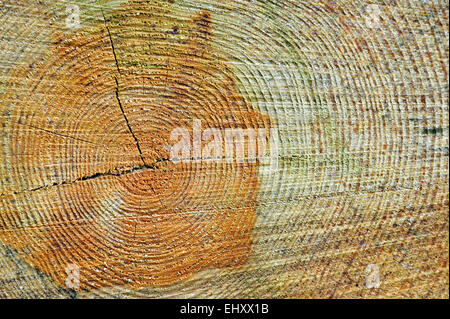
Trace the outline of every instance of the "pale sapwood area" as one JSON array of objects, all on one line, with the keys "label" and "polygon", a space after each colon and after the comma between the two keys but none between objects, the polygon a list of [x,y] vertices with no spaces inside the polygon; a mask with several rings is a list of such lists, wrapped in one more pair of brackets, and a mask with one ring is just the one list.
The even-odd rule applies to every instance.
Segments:
[{"label": "pale sapwood area", "polygon": [[[170,0],[123,0],[61,1],[1,0],[0,11],[0,298],[169,297],[275,298],[444,298],[449,296],[448,77],[448,2],[439,0],[377,1]],[[175,162],[170,159],[171,133],[180,128],[191,130],[195,122],[223,133],[230,129],[256,130],[276,139],[276,167],[261,160],[210,161],[194,150],[197,142],[207,143],[211,137],[188,135],[192,160]]]}]

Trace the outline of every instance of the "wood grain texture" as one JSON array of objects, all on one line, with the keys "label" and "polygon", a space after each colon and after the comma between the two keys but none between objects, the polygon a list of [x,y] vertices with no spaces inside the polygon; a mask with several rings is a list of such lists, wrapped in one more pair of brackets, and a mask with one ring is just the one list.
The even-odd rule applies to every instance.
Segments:
[{"label": "wood grain texture", "polygon": [[[350,1],[164,0],[22,1],[0,1],[0,298],[182,297],[303,298],[449,298],[448,77],[448,2],[439,0],[421,1]],[[262,162],[170,162],[171,131],[179,127],[191,128],[194,120],[201,120],[202,128],[276,129],[278,133],[278,167],[268,175]],[[66,287],[66,266],[76,264],[80,270],[80,288]],[[367,287],[368,265],[378,265],[380,272],[380,287]],[[67,20],[74,5],[79,9],[79,26]]]}]

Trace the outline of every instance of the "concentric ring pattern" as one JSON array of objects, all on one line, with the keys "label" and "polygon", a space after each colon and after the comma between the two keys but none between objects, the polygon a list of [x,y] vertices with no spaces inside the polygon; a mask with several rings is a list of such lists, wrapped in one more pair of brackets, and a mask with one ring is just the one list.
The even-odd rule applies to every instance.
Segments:
[{"label": "concentric ring pattern", "polygon": [[[175,0],[71,1],[80,8],[80,27],[67,28],[65,2],[1,1],[0,80],[1,144],[0,183],[0,239],[6,251],[0,261],[1,296],[87,296],[306,297],[448,297],[448,57],[448,1],[434,0],[327,1]],[[194,120],[200,120],[202,128],[277,128],[277,170],[262,175],[260,163],[232,163],[193,161],[173,164],[169,159],[170,134],[177,127],[192,129]],[[66,267],[71,264],[79,265],[81,290],[65,290]],[[366,281],[378,268],[379,286]]]},{"label": "concentric ring pattern", "polygon": [[[10,153],[16,154],[16,165],[9,170],[12,198],[2,215],[2,228],[10,230],[2,239],[16,249],[29,249],[28,262],[64,285],[67,265],[75,264],[80,267],[81,289],[128,284],[135,287],[165,284],[188,277],[206,267],[220,267],[238,265],[246,260],[250,250],[250,233],[255,221],[255,204],[258,185],[255,163],[225,163],[191,161],[175,164],[168,160],[172,130],[181,127],[188,129],[196,119],[206,128],[263,128],[270,125],[268,118],[255,111],[240,95],[231,72],[225,64],[213,60],[210,46],[212,26],[209,12],[200,10],[187,21],[171,17],[164,3],[135,1],[120,8],[103,21],[69,36],[62,34],[55,36],[51,54],[43,61],[15,71],[14,75],[23,91],[5,97],[6,107],[12,109],[9,141]],[[26,212],[21,209],[30,204]]]}]

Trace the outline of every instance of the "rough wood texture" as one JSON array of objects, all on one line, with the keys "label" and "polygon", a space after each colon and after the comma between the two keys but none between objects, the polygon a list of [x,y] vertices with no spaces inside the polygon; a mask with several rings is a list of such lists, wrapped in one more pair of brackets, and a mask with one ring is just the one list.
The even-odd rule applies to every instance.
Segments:
[{"label": "rough wood texture", "polygon": [[[134,0],[50,1],[13,0],[0,2],[0,297],[212,297],[343,298],[382,297],[449,298],[449,186],[448,1],[326,1],[188,0],[156,1]],[[171,131],[179,127],[190,128],[194,120],[201,120],[202,128],[246,128],[277,129],[278,168],[267,175],[263,162],[223,162],[193,161],[177,163],[170,160]],[[80,287],[67,286],[67,265],[79,266]],[[379,272],[377,285],[367,279]]]}]

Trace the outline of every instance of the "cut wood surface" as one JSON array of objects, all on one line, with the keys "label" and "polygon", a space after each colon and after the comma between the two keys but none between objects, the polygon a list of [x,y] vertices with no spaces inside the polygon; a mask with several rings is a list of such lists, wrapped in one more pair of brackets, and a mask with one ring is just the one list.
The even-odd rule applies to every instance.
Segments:
[{"label": "cut wood surface", "polygon": [[[53,1],[0,0],[0,298],[184,297],[233,298],[449,298],[449,186],[448,1],[434,0],[357,1],[161,0],[117,0]],[[226,132],[254,132],[265,136],[252,153],[250,135],[244,141],[241,161],[237,142],[233,159],[226,156]],[[174,160],[174,133],[189,132],[186,142],[191,147],[181,160]]]}]

